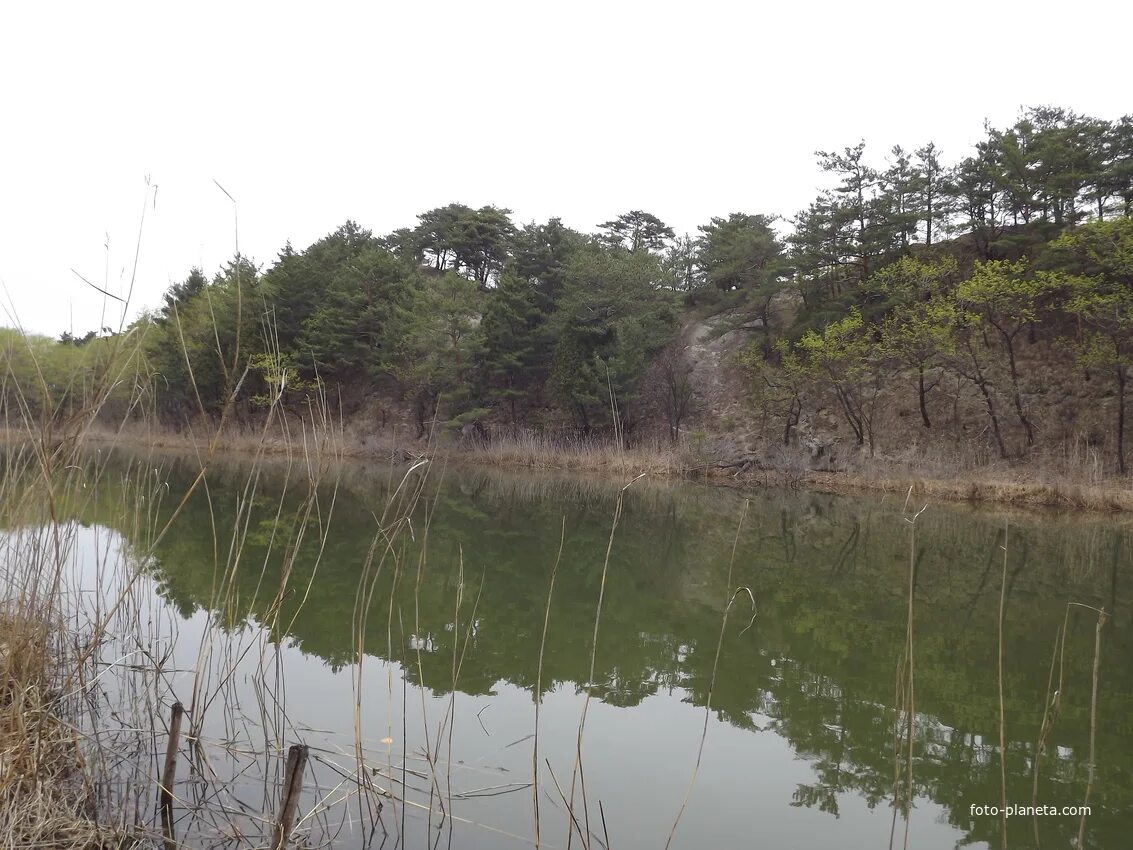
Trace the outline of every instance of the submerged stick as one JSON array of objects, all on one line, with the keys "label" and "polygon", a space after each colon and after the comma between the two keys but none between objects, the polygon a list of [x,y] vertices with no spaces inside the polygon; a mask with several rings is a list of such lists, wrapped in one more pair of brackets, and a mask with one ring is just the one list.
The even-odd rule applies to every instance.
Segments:
[{"label": "submerged stick", "polygon": [[184,712],[182,703],[178,701],[172,705],[168,742],[159,794],[159,807],[166,850],[173,850],[176,845],[173,833],[173,795],[172,790],[175,779],[177,757],[182,720]]},{"label": "submerged stick", "polygon": [[1003,549],[1004,555],[998,613],[998,645],[997,668],[999,724],[1000,771],[1001,785],[1001,838],[1003,850],[1007,850],[1008,845],[1007,826],[1007,770],[1006,761],[1007,755],[1006,746],[1004,686],[1004,632],[1005,610],[1008,570],[1008,528],[1005,523]]},{"label": "submerged stick", "polygon": [[535,708],[534,726],[533,763],[532,800],[534,813],[535,849],[541,848],[541,829],[539,799],[539,732],[540,710],[542,698],[542,680],[547,633],[548,633],[551,604],[558,570],[565,541],[565,533],[566,515],[562,519],[562,526],[559,550],[551,573],[550,582],[544,614],[544,620],[539,652],[534,698]]},{"label": "submerged stick", "polygon": [[1107,616],[1103,607],[1098,613],[1095,635],[1095,647],[1093,663],[1090,720],[1089,760],[1087,778],[1087,783],[1082,808],[1078,837],[1077,847],[1084,846],[1086,826],[1086,813],[1089,809],[1089,802],[1095,779],[1096,759],[1095,747],[1096,743],[1098,690],[1100,669],[1102,632]]},{"label": "submerged stick", "polygon": [[294,745],[289,748],[283,796],[279,815],[271,844],[272,850],[284,850],[290,837],[302,788],[304,770],[308,759],[308,747],[304,745]]},{"label": "submerged stick", "polygon": [[1038,806],[1040,770],[1042,757],[1045,752],[1049,738],[1058,717],[1062,687],[1061,670],[1059,679],[1058,688],[1054,690],[1054,673],[1060,657],[1060,645],[1064,647],[1066,629],[1070,609],[1067,605],[1063,623],[1056,631],[1044,704],[1046,706],[1034,752],[1033,765],[1032,805],[1037,813],[1032,817],[1036,850],[1041,850],[1041,839],[1039,827]]}]

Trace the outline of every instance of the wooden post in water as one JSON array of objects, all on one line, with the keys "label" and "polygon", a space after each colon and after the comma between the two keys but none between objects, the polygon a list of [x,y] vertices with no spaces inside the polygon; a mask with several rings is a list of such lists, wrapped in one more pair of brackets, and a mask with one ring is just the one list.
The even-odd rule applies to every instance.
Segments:
[{"label": "wooden post in water", "polygon": [[173,833],[173,788],[175,780],[177,758],[182,719],[184,712],[182,704],[178,700],[172,707],[168,741],[159,795],[159,807],[166,850],[174,850],[176,844]]},{"label": "wooden post in water", "polygon": [[293,745],[289,749],[280,810],[270,847],[274,850],[285,850],[292,830],[302,788],[303,776],[308,757],[308,747],[304,745]]}]

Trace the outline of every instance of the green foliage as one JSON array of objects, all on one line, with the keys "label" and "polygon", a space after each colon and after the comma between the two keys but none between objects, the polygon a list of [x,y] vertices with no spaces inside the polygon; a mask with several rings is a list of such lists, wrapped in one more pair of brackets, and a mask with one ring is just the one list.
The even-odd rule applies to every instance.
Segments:
[{"label": "green foliage", "polygon": [[941,223],[947,222],[954,204],[954,192],[947,169],[941,164],[940,153],[934,143],[930,142],[914,152],[917,159],[914,186],[917,197],[917,211],[924,224],[925,234],[924,242],[926,246],[931,246]]},{"label": "green foliage", "polygon": [[246,258],[237,256],[215,275],[212,281],[182,303],[171,302],[167,316],[160,316],[144,330],[147,357],[162,414],[179,422],[197,413],[218,414],[239,384],[254,394],[262,389],[241,382],[251,357],[264,350],[267,313],[264,288],[256,265]]},{"label": "green foliage", "polygon": [[1130,371],[1133,367],[1133,219],[1094,222],[1067,233],[1050,246],[1046,259],[1047,266],[1067,271],[1049,271],[1045,277],[1052,283],[1061,282],[1068,290],[1067,312],[1081,320],[1085,328],[1077,340],[1079,358],[1087,368],[1095,368],[1113,375],[1117,392],[1117,412],[1115,428],[1116,453],[1119,471],[1126,472],[1125,438],[1126,396]]},{"label": "green foliage", "polygon": [[[276,264],[265,274],[264,289],[271,301],[278,307],[272,316],[273,334],[283,349],[302,351],[303,329],[318,306],[323,304],[337,276],[357,262],[362,254],[381,248],[371,232],[348,220],[344,225],[298,254],[288,244],[280,254]],[[309,356],[300,358],[308,371],[307,377],[312,377],[313,367]]]},{"label": "green foliage", "polygon": [[[914,272],[901,282],[914,284],[906,290],[900,291],[901,296],[881,326],[881,350],[883,355],[916,372],[918,404],[924,428],[932,427],[927,402],[928,393],[939,383],[939,375],[930,384],[926,379],[927,372],[935,368],[943,368],[955,354],[957,328],[962,319],[952,298],[932,290],[932,286],[940,280],[940,270],[934,271],[930,268],[913,269],[909,266],[923,265],[910,260],[904,269]],[[926,292],[928,297],[917,297]],[[883,281],[883,287],[891,281]]]},{"label": "green foliage", "polygon": [[703,283],[703,272],[699,264],[698,249],[698,241],[693,239],[687,233],[682,237],[674,238],[665,251],[662,263],[664,269],[674,280],[676,288],[690,294]]},{"label": "green foliage", "polygon": [[159,321],[168,322],[177,308],[183,308],[204,290],[209,283],[201,268],[193,267],[185,281],[173,284],[164,296],[164,303],[158,314]]},{"label": "green foliage", "polygon": [[645,251],[630,252],[605,248],[597,242],[576,253],[567,270],[563,294],[552,320],[556,341],[549,386],[556,398],[573,413],[579,426],[588,431],[615,406],[628,413],[640,390],[638,379],[644,370],[647,357],[664,346],[673,334],[676,318],[672,281],[655,256]]},{"label": "green foliage", "polygon": [[876,256],[884,250],[889,236],[882,227],[884,207],[879,201],[878,190],[880,177],[877,171],[864,161],[865,141],[839,152],[817,152],[821,170],[837,175],[840,179],[834,190],[837,201],[829,208],[841,250],[840,261],[850,269],[851,280],[859,284],[868,278],[873,268]]},{"label": "green foliage", "polygon": [[1011,400],[1017,417],[1024,430],[1028,447],[1035,442],[1034,430],[1023,401],[1015,341],[1019,334],[1036,320],[1039,311],[1050,291],[1048,279],[1042,276],[1029,276],[1024,262],[988,261],[976,265],[969,279],[959,284],[955,294],[961,310],[974,314],[967,320],[974,325],[981,321],[994,332],[1000,344],[1000,350],[1005,357],[1010,385]]},{"label": "green foliage", "polygon": [[336,269],[328,282],[323,296],[303,323],[296,349],[311,367],[311,372],[328,381],[349,383],[365,379],[378,380],[394,367],[394,353],[389,344],[398,308],[407,304],[414,287],[414,275],[395,256],[380,248],[368,246],[357,252],[349,262]]},{"label": "green foliage", "polygon": [[418,434],[422,435],[431,419],[439,415],[451,418],[469,409],[477,392],[471,381],[482,346],[480,320],[484,297],[475,282],[450,271],[438,277],[427,279],[414,290],[405,307],[399,310],[399,340],[397,373],[415,400]]},{"label": "green foliage", "polygon": [[[173,423],[217,414],[233,405],[238,417],[273,403],[295,408],[322,386],[336,388],[325,397],[356,409],[373,396],[412,399],[420,434],[432,419],[463,423],[490,417],[513,424],[573,420],[585,431],[609,427],[627,434],[644,415],[668,408],[670,435],[680,431],[678,410],[651,386],[666,374],[682,399],[688,390],[682,357],[661,354],[674,342],[681,304],[728,315],[717,330],[744,329],[754,342],[744,361],[755,378],[757,403],[783,417],[787,441],[805,402],[819,408],[836,398],[859,444],[874,443],[872,412],[880,385],[890,377],[915,378],[923,425],[931,427],[929,396],[947,370],[979,390],[1005,456],[997,406],[1010,402],[1030,442],[1034,437],[1026,406],[1036,383],[1016,357],[1021,338],[1072,336],[1083,365],[1112,374],[1122,399],[1128,368],[1128,293],[1132,291],[1133,115],[1107,122],[1054,107],[1028,108],[1006,129],[988,126],[973,152],[951,168],[931,141],[913,149],[893,144],[881,163],[869,161],[865,142],[816,155],[829,184],[793,220],[794,232],[781,240],[774,216],[739,213],[714,218],[683,239],[655,215],[635,209],[599,225],[597,234],[586,236],[555,219],[516,228],[506,208],[455,203],[431,209],[380,239],[351,220],[301,251],[287,244],[266,273],[239,256],[210,278],[194,267],[135,328],[160,415]],[[8,369],[31,388],[37,410],[85,393],[91,371],[73,359],[81,351],[96,359],[112,349],[93,333],[77,338],[68,332],[57,342],[35,339],[9,348]]]},{"label": "green foliage", "polygon": [[520,411],[538,391],[544,377],[545,366],[546,318],[538,306],[538,291],[533,283],[512,272],[502,275],[497,287],[489,294],[481,325],[484,345],[482,365],[489,395],[507,408],[513,426],[520,420]]},{"label": "green foliage", "polygon": [[510,246],[515,234],[515,229],[510,219],[510,210],[487,206],[475,211],[470,210],[457,217],[449,237],[456,263],[484,289],[488,283],[503,267],[509,255]]},{"label": "green foliage", "polygon": [[874,422],[880,387],[880,359],[884,350],[876,346],[859,312],[854,310],[850,314],[826,327],[822,332],[808,331],[796,344],[801,366],[812,380],[827,384],[837,397],[846,421],[854,434],[857,446],[868,444],[871,455],[875,448]]},{"label": "green foliage", "polygon": [[722,293],[735,293],[734,297],[742,306],[740,322],[759,324],[758,336],[765,356],[770,355],[778,329],[774,327],[772,300],[784,290],[783,280],[788,272],[782,243],[772,227],[773,217],[733,213],[727,219],[713,218],[708,225],[701,226],[697,263],[707,284]]},{"label": "green foliage", "polygon": [[581,329],[571,326],[561,334],[554,350],[548,387],[554,396],[575,418],[580,428],[586,433],[590,431],[601,406],[603,377],[598,370],[598,359],[592,356],[591,341]]},{"label": "green foliage", "polygon": [[775,283],[777,275],[782,272],[782,246],[772,226],[773,218],[769,216],[733,213],[726,219],[717,217],[699,228],[701,234],[698,261],[707,283],[722,291],[741,289],[753,290]]},{"label": "green foliage", "polygon": [[770,416],[783,421],[782,439],[783,445],[790,445],[793,430],[797,425],[803,411],[804,396],[813,383],[812,375],[793,345],[784,339],[776,342],[773,359],[767,358],[757,346],[750,346],[739,355],[738,362],[751,379],[750,399],[753,406],[762,412],[765,420]]},{"label": "green foliage", "polygon": [[620,319],[642,317],[654,319],[663,314],[668,318],[672,317],[673,300],[671,279],[662,268],[657,258],[644,252],[629,252],[611,251],[596,243],[592,243],[575,254],[566,270],[564,292],[557,305],[556,315],[561,322],[571,322],[602,330]]},{"label": "green foliage", "polygon": [[881,344],[885,353],[903,363],[922,371],[943,361],[954,352],[957,325],[963,319],[953,300],[945,297],[936,297],[922,301],[912,301],[898,305],[887,317],[882,326]]},{"label": "green foliage", "polygon": [[951,291],[960,276],[958,264],[954,257],[946,256],[925,259],[904,257],[874,274],[867,283],[867,290],[871,300],[885,308],[923,301],[946,294]]},{"label": "green foliage", "polygon": [[504,267],[516,231],[510,219],[510,210],[487,206],[475,210],[462,204],[455,203],[431,210],[418,216],[419,224],[415,232],[398,231],[386,243],[394,245],[403,256],[418,256],[422,254],[430,258],[436,271],[463,271],[477,281],[482,288],[486,287],[490,279]]},{"label": "green foliage", "polygon": [[100,337],[91,333],[77,339],[66,333],[59,341],[45,336],[26,334],[11,328],[0,328],[0,421],[7,427],[53,428],[57,433],[73,433],[92,411],[101,410],[106,417],[121,419],[138,406],[145,381],[139,347],[140,332],[136,330]]},{"label": "green foliage", "polygon": [[250,401],[254,406],[267,409],[280,402],[295,402],[309,397],[318,390],[317,382],[305,380],[300,377],[300,369],[293,356],[285,354],[280,355],[262,352],[251,355],[249,359],[249,373],[255,377],[254,385],[258,388],[250,396]]},{"label": "green foliage", "polygon": [[623,247],[633,253],[643,252],[659,252],[664,249],[666,241],[674,239],[675,235],[673,230],[653,214],[639,210],[635,210],[623,214],[612,220],[599,225],[603,241],[611,247]]},{"label": "green foliage", "polygon": [[415,231],[420,250],[427,259],[431,257],[432,266],[438,271],[442,271],[449,267],[450,259],[455,263],[454,250],[454,241],[459,222],[473,210],[465,205],[454,203],[418,215],[419,223]]},{"label": "green foliage", "polygon": [[586,243],[586,237],[562,224],[559,218],[551,218],[546,225],[531,224],[521,230],[515,237],[513,260],[516,274],[535,286],[538,296],[538,307],[545,315],[554,310],[565,285],[566,269],[572,258]]},{"label": "green foliage", "polygon": [[1069,231],[1049,244],[1037,261],[1037,266],[1042,270],[1079,276],[1104,279],[1108,287],[1133,289],[1133,218],[1120,218],[1107,221],[1095,221]]},{"label": "green foliage", "polygon": [[1027,265],[1021,262],[990,261],[976,264],[969,278],[961,282],[955,289],[955,295],[964,309],[981,314],[989,324],[1012,336],[1028,323],[1035,320],[1049,289],[1046,278],[1029,276]]},{"label": "green foliage", "polygon": [[918,206],[920,184],[924,179],[909,153],[896,144],[890,151],[891,159],[889,168],[879,175],[880,185],[878,212],[885,226],[884,236],[890,239],[889,252],[905,252],[916,239],[921,212]]}]

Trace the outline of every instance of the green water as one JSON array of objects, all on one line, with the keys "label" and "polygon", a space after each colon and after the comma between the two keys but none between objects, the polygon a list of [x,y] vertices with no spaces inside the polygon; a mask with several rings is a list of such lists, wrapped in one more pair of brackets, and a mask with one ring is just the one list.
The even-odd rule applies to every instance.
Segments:
[{"label": "green water", "polygon": [[[906,639],[911,527],[902,498],[848,497],[783,490],[743,491],[644,479],[620,494],[618,482],[448,468],[431,470],[411,518],[388,551],[377,531],[400,472],[357,464],[327,474],[312,500],[303,471],[273,464],[256,472],[231,463],[209,471],[208,487],[188,502],[159,545],[149,568],[191,651],[231,555],[233,532],[244,540],[222,622],[266,623],[285,563],[289,572],[279,617],[288,721],[297,740],[313,729],[351,739],[357,693],[362,734],[369,742],[391,737],[388,760],[438,744],[437,726],[451,711],[452,735],[442,731],[440,788],[510,786],[498,795],[461,798],[442,829],[420,809],[383,815],[390,845],[467,847],[521,846],[534,835],[531,791],[534,702],[552,568],[562,539],[543,656],[539,749],[542,840],[546,846],[567,846],[568,823],[551,771],[568,796],[580,717],[591,693],[582,746],[589,828],[614,848],[664,846],[691,781],[703,733],[703,754],[672,847],[883,847],[904,845],[905,819],[893,817],[896,672]],[[972,814],[972,807],[1001,803],[998,619],[1006,550],[1003,692],[1008,803],[1062,807],[1082,803],[1087,779],[1096,612],[1076,605],[1069,609],[1059,714],[1042,760],[1036,796],[1032,771],[1056,637],[1071,601],[1105,609],[1096,706],[1096,770],[1085,834],[1087,847],[1122,848],[1133,842],[1133,530],[1127,520],[931,504],[915,523],[913,805],[908,810],[909,847],[1001,846],[999,817]],[[1008,846],[1054,848],[1075,846],[1079,817],[1010,818]],[[195,472],[185,460],[150,458],[143,468],[168,488],[149,525],[159,527]],[[132,533],[108,496],[86,518],[127,536]],[[304,539],[291,555],[285,543],[301,527]],[[360,846],[363,838],[347,831],[337,845]],[[617,512],[604,583],[602,568]],[[171,685],[187,689],[188,673]]]}]

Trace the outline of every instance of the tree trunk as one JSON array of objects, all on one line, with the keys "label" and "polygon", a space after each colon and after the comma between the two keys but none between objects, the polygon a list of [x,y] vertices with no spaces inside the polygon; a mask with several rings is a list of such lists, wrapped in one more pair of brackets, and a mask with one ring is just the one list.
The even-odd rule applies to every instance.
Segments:
[{"label": "tree trunk", "polygon": [[1033,427],[1024,411],[1019,388],[1017,368],[1012,336],[997,326],[1004,340],[1008,355],[1010,374],[1012,384],[1013,402],[1019,419],[1024,428],[1028,447],[1034,446],[1034,434]]},{"label": "tree trunk", "polygon": [[922,423],[925,428],[931,428],[931,422],[928,415],[926,403],[926,391],[923,364],[918,364],[918,387],[920,412],[922,417]]},{"label": "tree trunk", "polygon": [[785,447],[789,447],[790,443],[791,430],[797,425],[801,414],[801,402],[797,395],[791,401],[787,416],[784,430],[783,441]]},{"label": "tree trunk", "polygon": [[590,436],[591,428],[588,416],[584,405],[576,402],[576,409],[581,425],[583,435],[587,437]]},{"label": "tree trunk", "polygon": [[865,444],[865,434],[861,415],[855,408],[851,396],[841,386],[835,385],[836,393],[842,405],[845,416],[847,421],[855,435],[857,445],[861,446]]},{"label": "tree trunk", "polygon": [[984,399],[990,422],[997,445],[1001,459],[1006,459],[1008,455],[999,425],[998,417],[990,389],[990,385],[985,376],[981,365],[970,340],[965,343],[974,369],[974,374],[968,377],[979,389]]},{"label": "tree trunk", "polygon": [[927,196],[926,225],[926,246],[931,248],[932,244],[933,207],[932,202],[932,195],[930,192]]},{"label": "tree trunk", "polygon": [[1124,447],[1125,417],[1125,401],[1127,378],[1125,364],[1119,363],[1117,367],[1118,398],[1117,438],[1116,443],[1119,472],[1123,475],[1126,471],[1126,465]]},{"label": "tree trunk", "polygon": [[980,391],[984,397],[990,421],[1000,454],[1000,459],[1006,459],[1008,455],[1001,433],[993,399],[986,383],[981,380],[978,384]]}]

